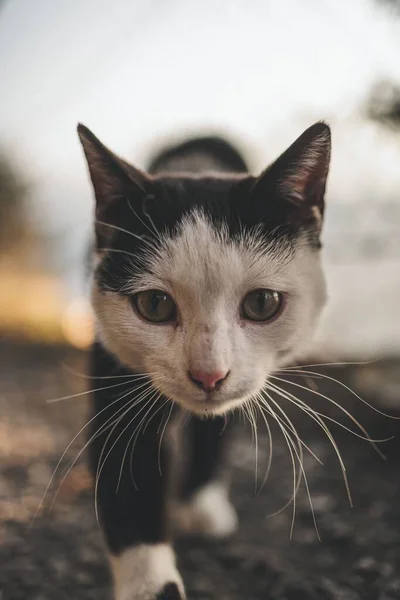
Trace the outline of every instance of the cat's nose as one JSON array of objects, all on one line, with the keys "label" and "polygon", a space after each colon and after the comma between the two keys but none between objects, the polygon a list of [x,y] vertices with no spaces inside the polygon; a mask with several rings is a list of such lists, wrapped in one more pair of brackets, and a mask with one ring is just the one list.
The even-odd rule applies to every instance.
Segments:
[{"label": "cat's nose", "polygon": [[203,372],[204,371],[190,370],[189,375],[190,379],[200,388],[206,391],[212,391],[218,388],[227,377],[229,375],[229,371],[225,371]]}]

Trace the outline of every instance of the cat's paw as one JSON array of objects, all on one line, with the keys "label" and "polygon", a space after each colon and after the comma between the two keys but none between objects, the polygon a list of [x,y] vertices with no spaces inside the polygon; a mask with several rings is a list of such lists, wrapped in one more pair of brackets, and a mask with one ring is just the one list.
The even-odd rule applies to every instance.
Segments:
[{"label": "cat's paw", "polygon": [[238,521],[236,512],[229,499],[227,487],[221,483],[215,482],[206,485],[195,493],[186,503],[176,504],[173,508],[173,520],[174,526],[178,534],[189,535],[197,535],[218,538],[223,538],[229,536],[237,529]]},{"label": "cat's paw", "polygon": [[115,585],[115,600],[186,600],[183,583],[175,564],[175,558],[172,548],[166,544],[157,544],[155,545],[142,545],[130,548],[117,557],[110,557]]}]

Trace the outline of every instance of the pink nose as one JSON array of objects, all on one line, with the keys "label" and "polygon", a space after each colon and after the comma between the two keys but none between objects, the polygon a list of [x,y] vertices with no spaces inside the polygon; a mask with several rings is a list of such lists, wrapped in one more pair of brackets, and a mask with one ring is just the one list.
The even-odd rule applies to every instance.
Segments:
[{"label": "pink nose", "polygon": [[223,381],[228,377],[229,371],[202,372],[202,371],[193,370],[189,371],[189,375],[192,381],[199,387],[207,391],[212,391],[221,385]]}]

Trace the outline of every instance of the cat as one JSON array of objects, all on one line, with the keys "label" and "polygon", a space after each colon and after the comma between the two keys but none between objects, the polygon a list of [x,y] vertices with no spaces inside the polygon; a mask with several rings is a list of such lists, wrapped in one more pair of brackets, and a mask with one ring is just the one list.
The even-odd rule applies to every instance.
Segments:
[{"label": "cat", "polygon": [[209,138],[191,141],[160,153],[146,174],[112,153],[83,125],[77,126],[96,199],[92,299],[96,322],[96,339],[91,352],[91,369],[94,380],[92,438],[89,462],[95,481],[95,508],[109,554],[117,600],[184,600],[185,593],[171,544],[171,483],[174,473],[167,424],[176,411],[192,415],[186,427],[191,431],[185,477],[181,490],[177,520],[185,530],[217,536],[229,535],[236,527],[236,514],[230,500],[224,465],[225,415],[246,404],[256,403],[272,371],[295,360],[308,345],[326,301],[326,289],[321,259],[321,231],[324,214],[324,198],[330,160],[331,136],[329,125],[321,121],[308,128],[282,155],[259,176],[249,175],[244,159],[225,141]]}]

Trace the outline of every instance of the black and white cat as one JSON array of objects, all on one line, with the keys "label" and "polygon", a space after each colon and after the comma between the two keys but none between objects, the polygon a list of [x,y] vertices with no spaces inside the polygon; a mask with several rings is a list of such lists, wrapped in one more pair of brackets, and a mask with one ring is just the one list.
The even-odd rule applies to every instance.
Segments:
[{"label": "black and white cat", "polygon": [[281,156],[258,177],[247,175],[244,160],[226,143],[213,139],[193,141],[163,153],[153,164],[148,175],[112,154],[84,125],[78,127],[96,197],[96,246],[92,295],[95,314],[97,339],[90,356],[96,391],[93,396],[95,438],[90,447],[91,468],[96,480],[96,507],[110,557],[117,600],[173,600],[185,598],[184,586],[178,571],[170,539],[170,483],[173,472],[165,428],[171,414],[179,410],[190,413],[191,446],[187,458],[187,473],[182,489],[180,519],[185,529],[220,536],[233,532],[237,519],[228,497],[228,486],[221,471],[223,414],[245,404],[256,403],[272,371],[293,360],[308,345],[327,295],[320,260],[320,234],[324,211],[324,195],[330,159],[330,128],[320,121],[305,131]]}]

